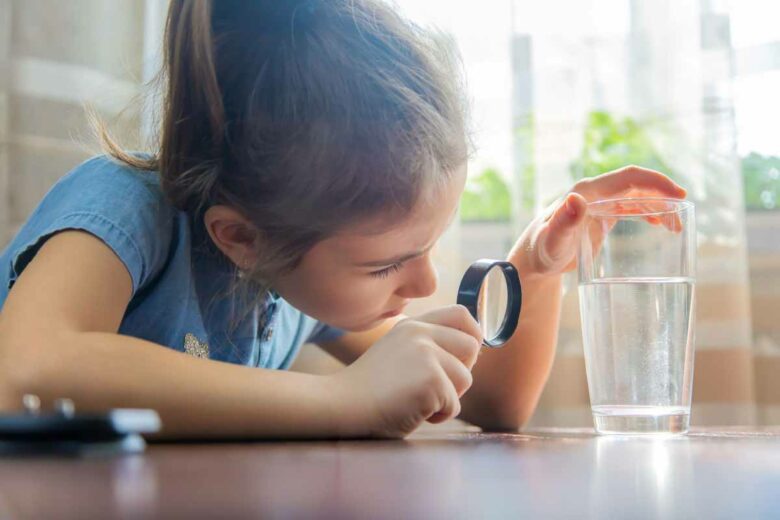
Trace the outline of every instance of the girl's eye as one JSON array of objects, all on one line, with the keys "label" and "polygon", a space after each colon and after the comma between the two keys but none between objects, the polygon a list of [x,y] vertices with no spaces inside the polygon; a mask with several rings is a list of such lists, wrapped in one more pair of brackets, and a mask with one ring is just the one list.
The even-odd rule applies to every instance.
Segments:
[{"label": "girl's eye", "polygon": [[384,278],[388,277],[392,273],[397,272],[403,267],[403,263],[396,263],[385,268],[381,270],[369,273],[373,277],[380,278]]}]

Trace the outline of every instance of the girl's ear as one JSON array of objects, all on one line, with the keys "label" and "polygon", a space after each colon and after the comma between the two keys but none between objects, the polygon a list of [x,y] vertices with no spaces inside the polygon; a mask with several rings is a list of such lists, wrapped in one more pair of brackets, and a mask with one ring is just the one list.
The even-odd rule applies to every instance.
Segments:
[{"label": "girl's ear", "polygon": [[252,269],[257,260],[258,242],[260,234],[255,226],[239,212],[228,206],[216,205],[208,208],[204,215],[204,225],[215,245],[242,271]]}]

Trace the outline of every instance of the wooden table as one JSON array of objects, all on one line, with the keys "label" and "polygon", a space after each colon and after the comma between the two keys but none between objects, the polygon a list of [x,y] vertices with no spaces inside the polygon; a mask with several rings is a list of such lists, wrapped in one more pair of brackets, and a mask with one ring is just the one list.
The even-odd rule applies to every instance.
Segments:
[{"label": "wooden table", "polygon": [[600,437],[585,429],[534,430],[523,434],[484,434],[471,431],[438,431],[418,433],[407,441],[295,442],[276,443],[152,444],[144,455],[73,459],[48,457],[0,459],[0,518],[312,518],[523,518],[559,517],[582,518],[780,518],[780,428],[751,431],[732,429],[697,430],[688,436],[660,438]]}]

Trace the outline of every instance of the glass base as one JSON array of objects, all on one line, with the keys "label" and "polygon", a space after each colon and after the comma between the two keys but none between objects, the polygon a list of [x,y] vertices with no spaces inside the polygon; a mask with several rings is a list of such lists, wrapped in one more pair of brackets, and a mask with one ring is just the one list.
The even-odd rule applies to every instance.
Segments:
[{"label": "glass base", "polygon": [[594,427],[599,434],[623,434],[634,435],[657,434],[683,434],[688,432],[690,417],[689,411],[680,407],[638,407],[594,407],[593,412]]}]

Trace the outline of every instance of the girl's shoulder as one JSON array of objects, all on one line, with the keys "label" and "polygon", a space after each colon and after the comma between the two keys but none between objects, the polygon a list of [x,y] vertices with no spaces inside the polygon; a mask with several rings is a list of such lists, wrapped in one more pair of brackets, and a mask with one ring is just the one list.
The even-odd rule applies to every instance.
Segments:
[{"label": "girl's shoulder", "polygon": [[138,170],[119,163],[106,156],[96,156],[80,164],[57,181],[49,190],[3,253],[1,260],[9,262],[8,276],[7,284],[9,288],[46,239],[63,230],[74,229],[85,231],[95,236],[112,249],[127,267],[132,279],[134,293],[153,277],[165,261],[177,231],[186,220],[186,216],[171,205],[162,192],[156,172]]},{"label": "girl's shoulder", "polygon": [[103,205],[112,206],[121,200],[124,207],[129,207],[135,204],[165,212],[171,213],[175,210],[167,203],[160,187],[158,173],[153,171],[138,170],[104,155],[99,155],[89,159],[74,168],[58,180],[49,191],[44,199],[55,199],[59,204],[77,206],[81,209],[99,211]]}]

